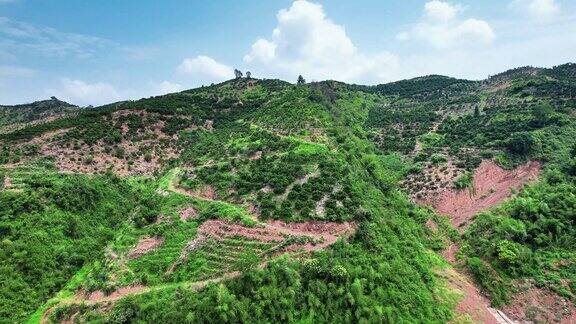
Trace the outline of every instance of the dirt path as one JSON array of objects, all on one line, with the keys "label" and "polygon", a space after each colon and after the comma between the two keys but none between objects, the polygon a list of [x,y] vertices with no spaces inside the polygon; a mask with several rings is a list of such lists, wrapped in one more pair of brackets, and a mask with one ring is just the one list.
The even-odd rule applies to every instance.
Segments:
[{"label": "dirt path", "polygon": [[[242,274],[237,271],[226,273],[220,277],[200,281],[188,282],[184,282],[176,284],[167,284],[153,287],[137,286],[124,287],[117,290],[108,295],[106,295],[101,292],[93,292],[88,297],[77,294],[68,299],[63,299],[45,311],[39,323],[48,323],[48,319],[50,315],[55,309],[56,307],[61,306],[77,304],[92,305],[116,301],[130,295],[131,296],[139,295],[171,288],[182,287],[189,289],[194,292],[198,292],[210,284],[217,283],[238,277]],[[258,266],[261,267],[265,266],[265,264]]]},{"label": "dirt path", "polygon": [[[319,241],[317,244],[307,244],[304,246],[305,250],[313,251],[322,249],[336,242],[338,238],[345,234],[350,234],[355,230],[356,224],[347,222],[343,223],[311,221],[299,223],[288,223],[277,220],[269,220],[261,223],[256,214],[251,213],[252,219],[259,222],[263,228],[256,228],[261,232],[259,236],[254,233],[254,228],[250,228],[240,225],[218,220],[207,221],[199,229],[199,233],[202,233],[202,229],[205,224],[211,234],[220,235],[216,232],[228,232],[264,240],[275,239],[279,236],[307,236]],[[183,174],[181,170],[175,169],[168,180],[167,190],[198,199],[213,202],[229,203],[227,202],[205,197],[199,196],[185,189],[178,187],[179,177]],[[317,176],[317,171],[316,171],[296,181],[303,182],[308,181],[308,177]]]},{"label": "dirt path", "polygon": [[[249,227],[223,220],[207,220],[198,229],[198,235],[203,237],[222,238],[238,235],[267,242],[272,241],[282,242],[288,237],[309,237],[316,241],[303,244],[296,243],[286,247],[281,254],[292,252],[306,253],[323,249],[335,243],[340,237],[347,236],[353,233],[356,227],[355,223],[340,223],[311,221],[300,223],[288,223],[278,220],[262,222],[256,227]],[[130,295],[138,295],[174,287],[185,287],[194,291],[199,291],[211,283],[217,283],[239,277],[242,273],[236,271],[226,273],[219,277],[199,281],[170,284],[148,287],[139,285],[120,288],[110,294],[105,294],[99,290],[88,295],[77,294],[70,298],[61,300],[44,312],[41,318],[41,323],[47,323],[49,316],[57,306],[77,304],[93,305],[102,303],[113,302]],[[177,183],[182,173],[180,169],[174,169],[164,181],[160,188],[194,198],[208,201],[226,203],[226,202],[204,197],[199,197],[188,191],[178,187]],[[140,242],[136,249],[146,251],[159,245],[162,241],[147,239]],[[274,258],[265,261],[258,266],[261,270]],[[256,222],[259,219],[253,215]]]}]

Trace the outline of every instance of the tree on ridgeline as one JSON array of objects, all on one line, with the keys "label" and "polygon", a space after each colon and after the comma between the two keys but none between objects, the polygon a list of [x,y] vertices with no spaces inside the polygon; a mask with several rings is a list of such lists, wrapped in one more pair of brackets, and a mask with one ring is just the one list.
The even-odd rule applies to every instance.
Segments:
[{"label": "tree on ridgeline", "polygon": [[297,84],[300,85],[302,85],[306,83],[306,81],[303,77],[302,75],[299,75],[297,80]]}]

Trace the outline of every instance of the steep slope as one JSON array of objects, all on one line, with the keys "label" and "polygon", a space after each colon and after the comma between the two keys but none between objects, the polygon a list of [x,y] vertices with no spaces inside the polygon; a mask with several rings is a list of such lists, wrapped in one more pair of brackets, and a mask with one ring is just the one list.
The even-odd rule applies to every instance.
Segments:
[{"label": "steep slope", "polygon": [[[426,93],[424,89],[418,91],[414,90],[405,96],[396,96],[390,105],[371,112],[372,118],[366,126],[372,132],[374,141],[385,151],[398,151],[407,155],[414,164],[409,175],[401,184],[415,202],[434,207],[436,211],[449,217],[454,225],[464,233],[462,241],[455,240],[448,254],[453,259],[454,246],[461,245],[458,261],[469,270],[495,305],[512,304],[507,308],[514,320],[525,320],[568,321],[575,311],[570,307],[563,308],[556,305],[571,305],[575,299],[574,281],[576,276],[573,266],[575,257],[573,244],[574,222],[568,215],[574,215],[574,181],[575,149],[576,65],[567,64],[549,69],[527,67],[511,70],[477,83],[455,83],[449,86],[434,86],[436,97],[413,99],[414,93]],[[544,287],[556,292],[556,299],[543,298],[531,304],[525,303],[514,292],[528,289],[527,295]],[[456,86],[466,90],[459,93],[442,89]],[[536,294],[546,295],[553,294],[547,289]],[[507,197],[512,197],[510,201],[498,207]],[[414,79],[413,87],[417,88],[419,81]],[[521,189],[526,183],[532,183],[527,189]],[[555,305],[545,304],[555,299]],[[534,185],[538,175],[540,181]]]},{"label": "steep slope", "polygon": [[[123,211],[112,230],[86,255],[82,254],[63,274],[48,266],[43,273],[27,272],[29,264],[5,269],[11,281],[38,281],[45,291],[37,295],[1,290],[6,319],[23,320],[42,302],[30,321],[144,321],[167,322],[196,321],[439,321],[477,319],[475,309],[460,306],[451,286],[471,292],[469,281],[459,279],[439,254],[450,246],[461,246],[457,255],[449,258],[457,269],[466,269],[496,306],[508,304],[509,315],[517,319],[530,319],[523,299],[513,294],[521,282],[553,287],[543,293],[574,303],[573,233],[575,157],[574,64],[548,69],[521,68],[481,81],[466,81],[436,75],[371,87],[329,81],[296,86],[277,80],[238,79],[179,93],[83,110],[74,115],[0,134],[5,189],[0,195],[10,207],[2,216],[4,242],[16,242],[22,234],[16,230],[18,222],[39,217],[43,220],[27,225],[28,232],[44,232],[49,215],[27,206],[42,204],[76,218],[101,207],[92,206],[81,212],[63,197],[34,194],[63,181],[108,181],[101,189],[122,186],[118,198],[101,206]],[[447,218],[409,202],[435,201],[448,190],[460,197],[477,187],[486,207],[510,197],[502,206],[478,215],[472,209],[460,236]],[[475,182],[474,172],[479,166],[511,169],[528,162],[542,168],[539,182],[526,189],[515,186],[519,194],[510,193],[507,181],[494,181],[496,189]],[[66,256],[70,248],[61,242],[84,241],[84,224],[79,234],[57,226],[62,239],[47,241],[49,248]],[[17,242],[1,260],[38,259],[37,243]],[[503,180],[516,174],[500,168]],[[494,312],[482,308],[481,316],[493,316]],[[98,229],[101,221],[86,217]],[[471,296],[465,300],[487,300],[482,296]],[[513,178],[510,183],[525,183]]]},{"label": "steep slope", "polygon": [[[351,92],[335,84],[296,86],[273,80],[258,81],[242,79],[171,95],[86,110],[76,117],[30,127],[2,136],[7,157],[27,146],[36,145],[38,149],[17,161],[8,159],[6,175],[15,178],[17,171],[34,165],[56,171],[95,174],[102,172],[137,175],[127,181],[133,186],[158,187],[155,206],[161,210],[152,217],[136,208],[126,214],[126,220],[106,248],[94,255],[75,279],[31,318],[63,320],[69,317],[112,319],[125,313],[124,307],[138,307],[152,295],[160,295],[148,312],[131,312],[134,320],[180,321],[194,313],[198,320],[236,317],[248,320],[281,319],[285,318],[329,320],[390,318],[412,320],[434,318],[449,319],[452,300],[442,290],[433,270],[442,261],[427,250],[423,227],[410,215],[425,212],[412,208],[394,184],[401,177],[402,165],[395,157],[385,161],[362,136],[361,128],[370,106],[385,99],[377,95]],[[147,294],[116,302],[117,308],[111,310],[98,304],[88,309],[64,302],[72,295],[97,291],[110,292],[139,285],[151,288]],[[183,291],[191,300],[178,312],[159,311],[177,302],[175,291],[187,283],[216,278],[235,269],[245,274],[220,286],[210,285],[198,292]],[[357,235],[334,242],[337,236],[323,227],[331,221],[354,223]],[[182,170],[179,187],[193,197],[173,193],[167,184],[175,166]],[[214,306],[213,297],[228,295],[221,290],[231,290],[228,310]],[[25,180],[20,188],[8,190],[12,195],[29,195],[34,189]],[[257,311],[245,312],[250,299],[262,301]],[[265,241],[275,233],[286,234],[285,243]],[[198,246],[198,234],[211,233],[210,243]],[[98,161],[122,149],[125,153],[104,164]],[[230,238],[221,232],[226,225],[238,234]],[[146,153],[154,164],[150,169],[137,169],[147,162]],[[145,174],[168,176],[140,181]],[[275,257],[261,269],[255,266],[271,257]],[[294,257],[276,259],[284,250]],[[182,220],[180,214],[185,211],[194,218]],[[257,279],[259,292],[251,291]],[[269,303],[285,299],[285,305]],[[333,243],[334,248],[316,251]],[[214,229],[204,233],[204,224]],[[281,225],[295,220],[301,224]],[[329,295],[330,302],[318,303]],[[268,225],[258,230],[260,221]]]}]

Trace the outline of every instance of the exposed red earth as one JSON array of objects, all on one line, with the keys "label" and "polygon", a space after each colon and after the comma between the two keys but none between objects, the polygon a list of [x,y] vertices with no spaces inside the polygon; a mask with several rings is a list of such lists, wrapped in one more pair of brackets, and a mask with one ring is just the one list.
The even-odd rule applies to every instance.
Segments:
[{"label": "exposed red earth", "polygon": [[335,243],[339,237],[344,236],[353,232],[355,228],[355,223],[344,223],[322,222],[311,221],[299,223],[288,223],[276,220],[267,222],[254,227],[247,227],[237,223],[233,223],[225,220],[208,220],[201,225],[198,229],[198,235],[208,237],[219,240],[232,237],[239,236],[264,242],[282,242],[291,236],[300,237],[304,236],[313,239],[316,243],[298,244],[292,244],[307,251],[312,251],[321,249]]},{"label": "exposed red earth", "polygon": [[[452,188],[443,188],[439,191],[426,195],[421,199],[414,199],[417,204],[432,206],[438,213],[449,217],[453,226],[463,232],[475,215],[499,204],[511,196],[513,190],[519,190],[524,185],[538,178],[541,168],[541,162],[532,161],[520,166],[513,170],[506,170],[499,166],[493,160],[484,160],[474,172],[472,186],[467,189],[459,190]],[[510,306],[501,311],[490,307],[490,301],[474,285],[466,274],[455,272],[447,273],[448,284],[453,288],[464,293],[456,308],[457,313],[469,316],[474,322],[485,323],[511,323],[515,320],[525,320],[526,316],[523,312],[526,308],[523,302],[517,302],[517,295]],[[451,243],[441,254],[447,261],[454,265],[458,263],[456,257],[459,247],[456,243]],[[433,231],[438,227],[432,222],[426,225]],[[541,299],[538,303],[547,303]]]},{"label": "exposed red earth", "polygon": [[[495,315],[495,310],[490,308],[490,301],[480,293],[471,281],[465,276],[452,269],[448,269],[439,274],[447,280],[449,286],[463,295],[455,310],[457,314],[461,314],[470,318],[475,323],[499,324],[506,321],[499,321]],[[457,319],[454,321],[457,323],[466,321]]]},{"label": "exposed red earth", "polygon": [[541,167],[541,163],[536,161],[532,161],[520,166],[513,170],[506,170],[499,166],[493,160],[484,160],[475,171],[474,175],[472,188],[468,189],[459,190],[451,188],[445,188],[436,195],[426,199],[416,200],[418,204],[431,206],[440,214],[449,216],[454,227],[463,230],[469,223],[472,218],[477,214],[499,204],[512,195],[512,189],[518,190],[526,183],[536,180],[540,172]]},{"label": "exposed red earth", "polygon": [[105,294],[104,292],[100,291],[95,291],[89,294],[86,298],[86,300],[95,302],[98,301],[115,300],[129,294],[133,294],[141,291],[145,289],[146,287],[139,285],[132,286],[122,287],[109,294]]},{"label": "exposed red earth", "polygon": [[138,243],[128,254],[128,259],[134,259],[138,258],[143,255],[150,252],[160,246],[164,241],[164,237],[147,237],[141,239]]},{"label": "exposed red earth", "polygon": [[197,212],[194,208],[190,207],[188,208],[186,208],[180,211],[179,216],[180,216],[180,220],[185,221],[189,219],[195,219],[198,217],[198,213]]},{"label": "exposed red earth", "polygon": [[546,289],[535,287],[533,282],[527,281],[518,283],[518,293],[515,294],[511,303],[502,309],[511,319],[519,321],[529,321],[537,323],[552,323],[556,322],[563,323],[576,323],[576,307],[572,301],[565,299]]}]

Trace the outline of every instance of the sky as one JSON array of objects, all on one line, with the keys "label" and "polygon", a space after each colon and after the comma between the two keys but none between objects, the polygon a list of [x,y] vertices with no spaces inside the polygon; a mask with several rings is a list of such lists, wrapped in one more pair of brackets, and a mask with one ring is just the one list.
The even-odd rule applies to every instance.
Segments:
[{"label": "sky", "polygon": [[475,1],[413,0],[395,1],[373,0],[243,0],[206,1],[202,0],[89,0],[0,0],[0,105],[31,102],[53,96],[81,106],[98,105],[179,91],[231,79],[235,68],[251,72],[255,78],[278,78],[294,82],[301,73],[309,82],[330,79],[359,84],[377,84],[431,74],[439,74],[468,79],[482,79],[511,68],[528,65],[546,67],[576,61],[576,0],[491,0]]}]

